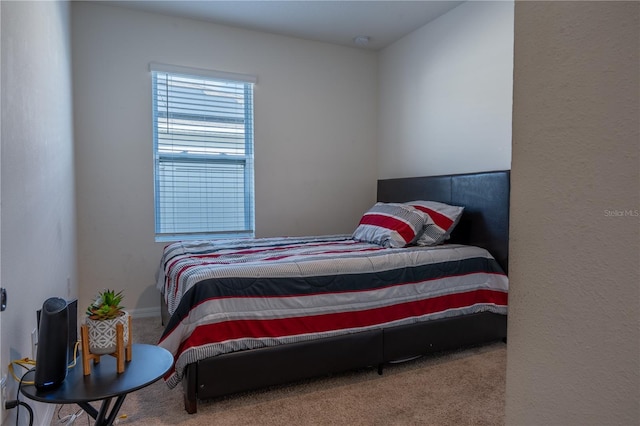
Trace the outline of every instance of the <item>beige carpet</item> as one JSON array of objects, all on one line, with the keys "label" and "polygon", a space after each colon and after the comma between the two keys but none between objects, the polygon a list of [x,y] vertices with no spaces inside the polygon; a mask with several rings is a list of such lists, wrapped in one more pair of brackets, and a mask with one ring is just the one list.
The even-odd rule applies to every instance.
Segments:
[{"label": "beige carpet", "polygon": [[[169,390],[162,380],[127,396],[120,413],[128,416],[117,421],[119,425],[266,425],[500,425],[504,423],[504,408],[506,345],[501,342],[487,346],[432,356],[386,367],[382,376],[377,375],[377,369],[368,369],[285,385],[212,400],[199,402],[197,414],[189,415],[184,411],[181,388]],[[134,319],[134,343],[155,343],[162,331],[158,318]],[[75,405],[59,406],[51,425],[60,425],[60,419],[79,410]],[[94,424],[83,413],[73,424],[78,425]]]}]

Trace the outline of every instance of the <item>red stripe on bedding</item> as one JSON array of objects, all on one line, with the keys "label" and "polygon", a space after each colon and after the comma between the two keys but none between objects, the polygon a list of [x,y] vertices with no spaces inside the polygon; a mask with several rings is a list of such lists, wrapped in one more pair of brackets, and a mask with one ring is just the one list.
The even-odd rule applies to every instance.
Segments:
[{"label": "red stripe on bedding", "polygon": [[[174,260],[170,268],[177,269],[175,281],[180,282],[181,276],[189,270],[196,267],[200,267],[204,265],[227,265],[237,263],[237,257],[228,261],[201,261],[197,263],[190,263],[179,266],[174,266],[177,263],[186,259],[184,258]],[[366,248],[361,248],[345,250],[332,250],[320,251],[311,253],[312,256],[331,254],[356,253],[384,250],[384,247],[368,247]],[[201,259],[208,259],[240,254],[252,254],[277,250],[275,249],[270,249],[266,250],[262,250],[235,252],[224,253],[213,256],[208,255],[200,256],[191,256],[186,260],[196,258]],[[300,256],[307,253],[294,253],[252,260],[252,262],[264,262],[280,260],[290,257]],[[288,246],[282,249],[287,250],[294,248],[314,246],[319,247],[330,245],[338,245],[343,242],[338,242],[334,243],[329,243]],[[168,289],[169,277],[165,277],[165,289]],[[174,290],[174,297],[178,292],[180,287],[176,286]]]},{"label": "red stripe on bedding", "polygon": [[440,296],[383,307],[359,311],[285,318],[279,319],[225,321],[220,323],[203,325],[197,327],[187,339],[180,346],[176,354],[180,354],[187,349],[213,343],[245,338],[276,338],[341,330],[379,325],[402,319],[436,313],[452,309],[461,308],[481,303],[487,303],[502,306],[507,306],[507,293],[500,291],[482,289],[468,292]]},{"label": "red stripe on bedding", "polygon": [[205,258],[225,256],[230,254],[237,255],[244,255],[262,253],[273,251],[279,251],[295,249],[303,247],[318,247],[334,245],[343,245],[350,242],[348,241],[341,241],[329,242],[323,241],[321,242],[313,243],[293,244],[275,247],[271,246],[266,246],[262,248],[249,249],[237,250],[226,248],[223,253],[217,254],[205,254],[199,255],[193,254],[188,257],[192,258]]},{"label": "red stripe on bedding", "polygon": [[450,218],[440,213],[435,210],[419,205],[412,205],[412,207],[424,212],[430,216],[436,225],[446,231],[452,226],[453,222]]},{"label": "red stripe on bedding", "polygon": [[379,214],[367,213],[361,219],[360,224],[377,226],[379,227],[396,231],[407,243],[412,241],[415,236],[415,230],[407,223],[394,217]]},{"label": "red stripe on bedding", "polygon": [[[341,241],[329,242],[323,241],[323,242],[303,244],[293,244],[275,247],[267,246],[263,248],[257,249],[240,250],[234,251],[234,249],[222,249],[223,252],[219,252],[199,255],[195,254],[183,254],[175,256],[170,262],[165,271],[170,271],[177,267],[179,272],[176,272],[176,281],[179,281],[182,274],[191,267],[209,264],[226,264],[235,263],[236,259],[230,261],[212,262],[203,261],[196,264],[192,263],[178,267],[176,266],[179,262],[188,261],[192,259],[216,259],[221,257],[254,254],[275,251],[289,250],[304,247],[317,247],[335,245],[344,245],[350,241]],[[174,290],[177,294],[178,289]],[[353,244],[357,243],[353,240]]]},{"label": "red stripe on bedding", "polygon": [[[300,256],[301,254],[293,254],[283,255],[265,258],[259,261],[271,261],[280,260],[292,257]],[[352,253],[367,252],[373,251],[384,250],[384,247],[377,248],[367,248],[355,250],[349,250],[348,253]],[[331,251],[314,252],[313,255],[315,256],[320,255],[333,254],[337,254],[346,253],[345,251],[339,250],[329,250]]]}]

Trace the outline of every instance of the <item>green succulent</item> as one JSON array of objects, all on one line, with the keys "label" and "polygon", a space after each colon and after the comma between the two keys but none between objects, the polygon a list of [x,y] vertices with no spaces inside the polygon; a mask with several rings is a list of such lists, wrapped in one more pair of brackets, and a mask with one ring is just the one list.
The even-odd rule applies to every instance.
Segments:
[{"label": "green succulent", "polygon": [[93,320],[104,320],[117,318],[118,316],[122,315],[123,306],[121,304],[123,298],[122,291],[116,292],[113,290],[104,290],[98,294],[94,302],[90,304],[86,311],[86,315]]}]

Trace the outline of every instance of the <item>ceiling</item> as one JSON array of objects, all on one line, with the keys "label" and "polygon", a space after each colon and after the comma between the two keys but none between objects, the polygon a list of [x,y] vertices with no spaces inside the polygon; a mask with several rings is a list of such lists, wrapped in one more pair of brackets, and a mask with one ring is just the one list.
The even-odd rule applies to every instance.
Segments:
[{"label": "ceiling", "polygon": [[[199,19],[215,23],[271,33],[373,50],[378,50],[383,48],[461,4],[464,1],[329,1],[300,0],[292,1],[266,0],[258,1],[245,0],[227,1],[166,1],[129,1],[109,0],[109,4],[135,9],[156,12],[168,15]],[[367,44],[358,44],[353,40],[359,36],[369,37]]]}]

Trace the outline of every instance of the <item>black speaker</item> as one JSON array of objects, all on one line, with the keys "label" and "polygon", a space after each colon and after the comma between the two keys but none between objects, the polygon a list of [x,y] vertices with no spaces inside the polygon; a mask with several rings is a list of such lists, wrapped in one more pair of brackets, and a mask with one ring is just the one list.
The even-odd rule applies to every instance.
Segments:
[{"label": "black speaker", "polygon": [[67,374],[68,358],[69,323],[68,305],[64,299],[54,297],[46,300],[43,305],[40,315],[38,339],[38,346],[36,358],[35,377],[35,386],[40,390],[52,389],[60,385],[65,379]]},{"label": "black speaker", "polygon": [[[72,299],[67,301],[68,313],[69,324],[68,335],[68,361],[71,365],[75,360],[77,358],[76,343],[78,343],[77,326],[77,299]],[[40,324],[41,312],[40,308],[37,312],[37,325],[39,331]]]},{"label": "black speaker", "polygon": [[68,362],[72,364],[75,360],[77,353],[75,350],[76,344],[78,340],[77,327],[78,316],[77,315],[77,303],[78,305],[77,299],[67,300],[68,312],[69,323],[68,336]]}]

